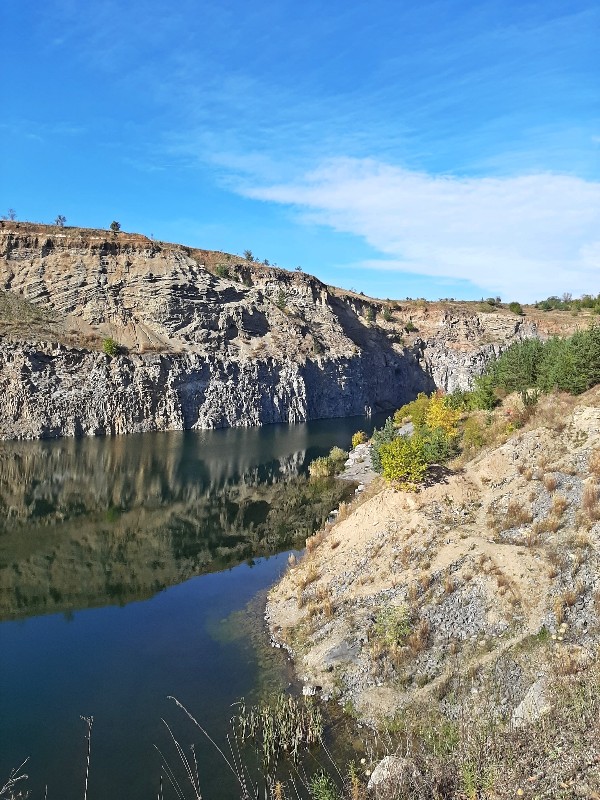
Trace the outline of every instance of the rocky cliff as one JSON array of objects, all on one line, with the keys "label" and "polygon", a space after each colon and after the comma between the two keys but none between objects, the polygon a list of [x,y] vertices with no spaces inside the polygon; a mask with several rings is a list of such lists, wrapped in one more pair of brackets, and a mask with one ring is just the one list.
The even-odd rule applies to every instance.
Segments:
[{"label": "rocky cliff", "polygon": [[[28,438],[125,433],[138,431],[243,426],[351,415],[393,409],[423,390],[466,388],[491,355],[517,339],[538,335],[535,323],[504,311],[478,314],[471,305],[381,302],[335,289],[302,272],[290,272],[225,254],[158,242],[139,235],[8,222],[1,223],[0,238],[0,438]],[[102,342],[108,337],[120,343],[120,355],[112,357],[102,352]]]}]

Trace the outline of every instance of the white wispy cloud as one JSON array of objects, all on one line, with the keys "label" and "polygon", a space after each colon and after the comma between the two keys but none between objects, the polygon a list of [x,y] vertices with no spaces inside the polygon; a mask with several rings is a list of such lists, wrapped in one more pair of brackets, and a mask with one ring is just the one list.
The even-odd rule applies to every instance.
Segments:
[{"label": "white wispy cloud", "polygon": [[363,264],[365,268],[414,273],[447,279],[465,280],[505,299],[516,298],[527,301],[570,290],[575,294],[600,291],[600,184],[572,176],[548,173],[499,178],[438,176],[404,169],[374,160],[341,158],[329,161],[296,179],[281,183],[248,180],[237,184],[237,191],[244,196],[294,207],[305,223],[322,225],[361,237],[382,255]]}]

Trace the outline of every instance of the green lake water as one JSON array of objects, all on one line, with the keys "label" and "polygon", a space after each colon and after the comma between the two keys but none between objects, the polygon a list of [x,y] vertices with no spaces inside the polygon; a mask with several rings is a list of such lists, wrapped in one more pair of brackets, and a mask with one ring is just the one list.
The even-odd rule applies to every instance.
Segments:
[{"label": "green lake water", "polygon": [[[286,567],[288,554],[323,520],[348,488],[339,482],[326,486],[313,484],[305,478],[308,463],[337,444],[348,447],[351,435],[358,427],[369,431],[383,420],[354,418],[264,428],[134,435],[114,438],[0,443],[0,782],[27,757],[28,787],[34,797],[52,800],[80,800],[83,796],[86,753],[86,726],[80,716],[94,716],[88,800],[156,798],[163,756],[173,766],[178,760],[163,718],[183,745],[196,744],[203,795],[207,799],[236,797],[235,784],[219,755],[167,696],[176,696],[223,747],[236,701],[243,697],[250,702],[289,686],[293,676],[283,652],[270,648],[262,617],[265,593]],[[165,798],[176,797],[165,782]]]}]

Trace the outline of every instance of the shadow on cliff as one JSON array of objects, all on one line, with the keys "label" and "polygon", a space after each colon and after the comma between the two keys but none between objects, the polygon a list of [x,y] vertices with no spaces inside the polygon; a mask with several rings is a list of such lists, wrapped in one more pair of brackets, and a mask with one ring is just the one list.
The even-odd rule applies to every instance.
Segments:
[{"label": "shadow on cliff", "polygon": [[[375,324],[369,327],[365,326],[356,313],[347,303],[335,296],[330,296],[329,301],[333,312],[336,316],[345,335],[351,340],[361,353],[365,386],[365,406],[374,412],[393,410],[416,397],[419,392],[435,392],[436,386],[432,377],[425,368],[421,348],[405,349],[400,353],[395,350],[389,335]],[[372,391],[372,398],[367,397]]]}]

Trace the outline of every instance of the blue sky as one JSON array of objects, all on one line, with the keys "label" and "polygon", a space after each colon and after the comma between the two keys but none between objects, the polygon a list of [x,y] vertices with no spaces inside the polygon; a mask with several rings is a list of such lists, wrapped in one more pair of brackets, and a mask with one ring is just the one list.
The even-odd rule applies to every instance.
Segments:
[{"label": "blue sky", "polygon": [[2,81],[0,213],[12,206],[21,220],[49,221],[64,213],[69,224],[106,227],[116,218],[124,229],[192,245],[240,253],[245,249],[289,269],[299,265],[327,282],[382,297],[475,298],[492,295],[528,301],[554,293],[600,292],[600,5],[586,0],[528,2],[406,2],[387,0],[268,1],[118,0],[0,0]]}]

